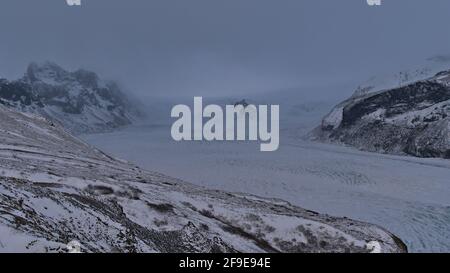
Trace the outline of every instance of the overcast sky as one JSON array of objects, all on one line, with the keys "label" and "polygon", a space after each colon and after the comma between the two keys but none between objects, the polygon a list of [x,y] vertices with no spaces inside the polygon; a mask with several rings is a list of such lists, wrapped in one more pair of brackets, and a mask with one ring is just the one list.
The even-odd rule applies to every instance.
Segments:
[{"label": "overcast sky", "polygon": [[138,94],[147,96],[154,95],[219,95],[274,90],[289,87],[306,87],[316,85],[332,86],[344,82],[361,82],[385,69],[393,70],[405,67],[434,55],[450,53],[450,0],[383,0],[382,7],[369,7],[365,0],[120,0],[82,0],[82,7],[68,7],[64,0],[0,0],[0,77],[17,78],[23,74],[29,61],[51,60],[69,69],[81,67],[92,69],[109,78],[118,80]]}]

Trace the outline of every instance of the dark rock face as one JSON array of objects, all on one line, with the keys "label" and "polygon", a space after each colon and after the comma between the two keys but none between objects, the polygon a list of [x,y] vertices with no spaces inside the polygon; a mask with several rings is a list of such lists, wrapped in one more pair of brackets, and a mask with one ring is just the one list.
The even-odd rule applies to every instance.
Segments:
[{"label": "dark rock face", "polygon": [[419,157],[435,157],[450,158],[450,87],[449,83],[450,71],[442,72],[427,80],[417,82],[401,87],[360,96],[355,96],[341,103],[323,120],[322,125],[313,132],[313,138],[324,141],[338,142],[354,146],[364,150],[387,153],[400,154],[407,154]]},{"label": "dark rock face", "polygon": [[115,83],[101,81],[95,72],[83,70],[78,70],[74,72],[69,72],[52,63],[46,63],[42,65],[31,63],[28,68],[24,77],[16,81],[0,80],[0,104],[15,108],[21,111],[36,113],[63,124],[69,130],[75,133],[106,131],[114,128],[132,123],[140,114]]}]

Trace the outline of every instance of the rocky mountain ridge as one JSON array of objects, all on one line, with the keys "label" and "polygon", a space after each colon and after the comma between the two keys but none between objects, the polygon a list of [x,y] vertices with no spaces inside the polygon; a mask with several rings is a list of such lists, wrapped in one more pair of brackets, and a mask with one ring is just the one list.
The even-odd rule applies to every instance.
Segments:
[{"label": "rocky mountain ridge", "polygon": [[413,82],[400,86],[375,92],[357,93],[350,98],[337,105],[323,120],[321,125],[310,134],[311,138],[317,140],[347,144],[365,150],[377,152],[397,154],[407,154],[419,157],[435,157],[450,158],[450,70],[444,70],[429,78]]},{"label": "rocky mountain ridge", "polygon": [[48,62],[43,64],[31,63],[24,76],[20,79],[13,81],[9,81],[5,79],[0,79],[0,103],[20,111],[39,114],[54,121],[63,124],[65,128],[74,133],[87,133],[107,131],[122,126],[130,124],[142,114],[138,109],[122,91],[117,84],[101,80],[96,73],[81,69],[70,73],[54,63]]}]

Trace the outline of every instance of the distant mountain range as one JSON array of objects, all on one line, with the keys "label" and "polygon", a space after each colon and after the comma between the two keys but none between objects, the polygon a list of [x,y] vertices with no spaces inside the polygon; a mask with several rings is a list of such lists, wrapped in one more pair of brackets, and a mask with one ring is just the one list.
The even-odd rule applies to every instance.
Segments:
[{"label": "distant mountain range", "polygon": [[337,105],[323,120],[321,125],[311,133],[311,137],[316,140],[348,144],[364,150],[396,154],[407,154],[419,157],[435,157],[450,158],[450,70],[442,70],[435,72],[443,66],[450,67],[445,61],[450,61],[442,57],[436,60],[430,59],[439,64],[431,68],[415,69],[415,73],[402,72],[376,83],[372,81],[358,88],[352,97]]},{"label": "distant mountain range", "polygon": [[0,79],[0,104],[14,108],[20,111],[39,114],[55,122],[59,122],[67,129],[73,133],[88,133],[106,131],[122,126],[130,124],[142,115],[137,108],[115,83],[101,80],[96,73],[81,69],[73,72],[66,71],[56,64],[49,62],[41,64],[34,63],[30,64],[24,76],[20,79],[13,81],[9,81],[5,79]]}]

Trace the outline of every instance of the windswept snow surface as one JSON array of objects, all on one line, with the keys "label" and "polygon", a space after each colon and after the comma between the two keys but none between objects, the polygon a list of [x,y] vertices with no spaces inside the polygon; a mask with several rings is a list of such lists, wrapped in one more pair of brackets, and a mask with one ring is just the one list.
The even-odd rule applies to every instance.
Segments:
[{"label": "windswept snow surface", "polygon": [[[375,225],[343,218],[337,218],[302,209],[280,200],[259,198],[251,195],[235,194],[214,190],[208,190],[158,173],[145,171],[132,164],[113,158],[75,138],[58,125],[32,114],[22,114],[0,105],[0,252],[68,252],[67,244],[74,240],[79,241],[82,252],[289,252],[371,252],[368,242],[379,241],[382,252],[404,252],[405,248],[401,241],[386,230]],[[147,159],[158,155],[148,154]]]},{"label": "windswept snow surface", "polygon": [[324,213],[352,218],[369,222],[385,227],[401,238],[412,252],[450,252],[450,161],[443,159],[424,159],[362,152],[352,148],[300,140],[299,136],[306,133],[320,122],[321,117],[327,112],[326,107],[306,112],[298,111],[294,119],[286,120],[288,109],[282,107],[282,125],[280,147],[279,151],[267,153],[259,152],[258,143],[238,142],[175,142],[170,138],[170,125],[144,125],[106,134],[86,135],[84,139],[106,151],[151,170],[158,170],[176,177],[201,185],[229,191],[255,194],[260,196],[281,198],[299,206]]}]

